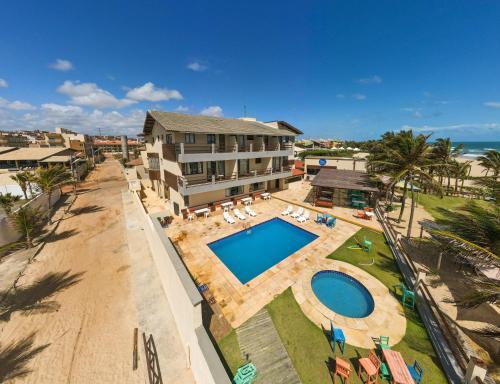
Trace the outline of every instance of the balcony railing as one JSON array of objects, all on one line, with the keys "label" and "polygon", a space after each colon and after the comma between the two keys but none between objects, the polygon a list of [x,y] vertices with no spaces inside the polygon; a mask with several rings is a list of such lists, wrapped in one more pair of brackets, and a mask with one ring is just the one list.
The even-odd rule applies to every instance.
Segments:
[{"label": "balcony railing", "polygon": [[194,177],[178,176],[178,184],[180,188],[188,188],[196,186],[204,185],[217,184],[222,184],[227,183],[232,181],[250,179],[255,178],[261,176],[265,176],[269,175],[278,174],[291,171],[291,167],[287,166],[283,166],[279,168],[270,168],[263,171],[258,171],[254,170],[244,174],[242,173],[234,173],[227,175],[214,175],[207,177]]},{"label": "balcony railing", "polygon": [[178,155],[203,154],[231,153],[246,152],[282,151],[288,151],[293,149],[293,143],[289,143],[261,144],[257,143],[255,144],[251,143],[243,146],[236,144],[238,143],[222,145],[212,144],[190,144],[181,143],[177,144],[163,144],[162,151],[163,149],[163,158],[172,161],[176,161]]}]

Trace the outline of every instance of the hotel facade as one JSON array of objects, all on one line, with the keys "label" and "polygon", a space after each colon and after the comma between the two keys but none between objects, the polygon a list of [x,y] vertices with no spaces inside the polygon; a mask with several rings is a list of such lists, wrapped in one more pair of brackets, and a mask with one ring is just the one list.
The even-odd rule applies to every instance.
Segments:
[{"label": "hotel facade", "polygon": [[303,132],[283,121],[275,121],[263,123],[250,118],[235,119],[216,117],[189,115],[168,112],[148,111],[143,130],[147,150],[143,154],[144,164],[152,186],[159,196],[165,199],[172,212],[177,215],[188,210],[203,207],[214,207],[221,202],[253,195],[266,191],[281,190],[287,188],[286,179],[292,175],[289,159],[293,158],[295,137]]}]

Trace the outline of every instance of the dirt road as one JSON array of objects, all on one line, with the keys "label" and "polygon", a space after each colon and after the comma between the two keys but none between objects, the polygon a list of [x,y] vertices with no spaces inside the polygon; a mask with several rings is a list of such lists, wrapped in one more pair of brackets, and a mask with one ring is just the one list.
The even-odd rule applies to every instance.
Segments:
[{"label": "dirt road", "polygon": [[69,215],[61,222],[54,236],[37,257],[35,262],[28,266],[24,276],[19,281],[21,286],[26,287],[40,281],[34,290],[28,290],[26,294],[39,296],[48,295],[53,291],[58,291],[45,304],[30,311],[14,311],[8,320],[0,320],[0,342],[3,348],[34,333],[34,347],[47,346],[26,365],[32,372],[11,382],[18,383],[143,383],[146,377],[142,363],[137,371],[132,370],[133,329],[137,326],[137,316],[131,289],[130,265],[122,206],[121,191],[127,187],[116,160],[107,160],[93,173],[82,187]]}]

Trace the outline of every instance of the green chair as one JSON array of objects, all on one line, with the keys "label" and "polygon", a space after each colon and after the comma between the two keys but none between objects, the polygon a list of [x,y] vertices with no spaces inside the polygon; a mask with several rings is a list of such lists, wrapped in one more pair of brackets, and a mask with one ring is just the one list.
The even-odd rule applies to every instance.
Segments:
[{"label": "green chair", "polygon": [[256,376],[257,375],[257,371],[255,365],[252,363],[248,363],[238,368],[238,369],[236,374],[232,381],[233,384],[251,384]]},{"label": "green chair", "polygon": [[381,378],[387,380],[387,381],[391,381],[391,375],[389,370],[385,362],[382,362],[379,373]]},{"label": "green chair", "polygon": [[363,250],[369,253],[370,253],[372,246],[372,242],[366,239],[366,237],[364,237],[363,244]]},{"label": "green chair", "polygon": [[403,281],[400,281],[400,283],[396,285],[393,286],[394,290],[394,293],[397,294],[398,289],[400,289],[402,293],[402,295],[404,291],[408,289]]},{"label": "green chair", "polygon": [[402,304],[405,306],[411,307],[413,309],[415,305],[415,294],[413,291],[406,289],[403,291],[402,300]]},{"label": "green chair", "polygon": [[389,342],[389,337],[387,336],[380,336],[379,338],[379,342],[378,346],[380,350],[389,349],[390,349]]}]

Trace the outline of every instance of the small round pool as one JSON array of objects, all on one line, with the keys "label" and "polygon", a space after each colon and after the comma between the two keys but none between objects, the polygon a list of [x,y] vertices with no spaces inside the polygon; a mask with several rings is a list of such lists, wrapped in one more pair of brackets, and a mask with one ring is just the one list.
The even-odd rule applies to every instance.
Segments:
[{"label": "small round pool", "polygon": [[311,284],[314,293],[321,303],[333,311],[343,316],[354,318],[362,318],[371,314],[374,308],[374,301],[372,296],[368,290],[359,281],[348,275],[341,272],[330,270],[325,270],[317,273],[312,277]]}]

